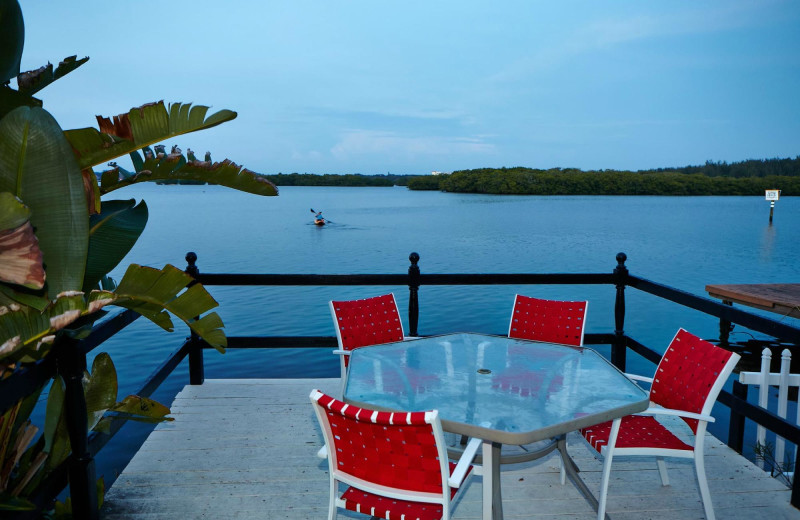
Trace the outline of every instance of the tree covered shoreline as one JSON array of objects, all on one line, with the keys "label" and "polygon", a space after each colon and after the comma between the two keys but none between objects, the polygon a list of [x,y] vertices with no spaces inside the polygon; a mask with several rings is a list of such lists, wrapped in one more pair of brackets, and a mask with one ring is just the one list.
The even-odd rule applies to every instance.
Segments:
[{"label": "tree covered shoreline", "polygon": [[435,190],[448,192],[521,195],[717,195],[745,196],[763,195],[766,189],[780,189],[783,196],[800,196],[800,156],[795,158],[756,160],[729,163],[708,161],[704,165],[634,171],[620,170],[583,170],[572,168],[537,169],[524,167],[485,168],[455,171],[449,174],[431,175],[391,175],[282,173],[265,176],[276,186],[370,186],[377,187],[406,186],[413,190]]},{"label": "tree covered shoreline", "polygon": [[487,168],[455,171],[450,174],[416,177],[409,180],[408,187],[413,190],[436,190],[463,193],[542,195],[763,195],[766,189],[779,189],[784,196],[800,195],[800,156],[794,159],[752,160],[729,164],[708,162],[703,166],[694,166],[637,171],[564,169],[556,168],[545,170],[522,167],[508,168]]}]

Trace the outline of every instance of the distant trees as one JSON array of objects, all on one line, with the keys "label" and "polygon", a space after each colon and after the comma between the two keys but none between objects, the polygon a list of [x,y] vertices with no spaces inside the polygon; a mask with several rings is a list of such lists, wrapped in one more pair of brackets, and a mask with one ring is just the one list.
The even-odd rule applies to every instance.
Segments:
[{"label": "distant trees", "polygon": [[267,175],[267,178],[274,184],[278,186],[394,186],[394,178],[386,176],[351,174],[342,175],[328,174],[321,175],[313,174],[302,174],[296,173],[286,174],[281,173],[274,175]]},{"label": "distant trees", "polygon": [[493,169],[489,168],[455,171],[451,174],[432,176],[414,177],[408,180],[408,189],[423,190],[437,190],[467,193],[560,195],[762,195],[766,189],[781,189],[784,196],[800,195],[800,156],[794,159],[750,160],[733,164],[708,162],[703,166],[691,166],[682,168],[649,170],[636,172],[611,170],[585,171],[571,168],[567,169],[556,168],[545,170],[521,167]]}]

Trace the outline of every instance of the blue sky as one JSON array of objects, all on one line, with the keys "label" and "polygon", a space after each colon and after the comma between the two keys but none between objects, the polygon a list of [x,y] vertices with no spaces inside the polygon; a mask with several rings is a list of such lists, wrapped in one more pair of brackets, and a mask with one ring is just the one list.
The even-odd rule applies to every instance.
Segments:
[{"label": "blue sky", "polygon": [[26,71],[73,54],[91,57],[86,65],[39,93],[47,108],[66,129],[96,125],[94,115],[111,116],[154,100],[189,102],[238,111],[238,118],[219,127],[167,141],[200,153],[210,150],[215,160],[228,158],[260,173],[314,173],[417,174],[483,167],[524,166],[536,168],[639,169],[800,155],[800,2],[788,0],[726,1],[474,1],[470,0],[384,1],[139,1],[135,2],[23,0],[27,38],[21,67]]}]

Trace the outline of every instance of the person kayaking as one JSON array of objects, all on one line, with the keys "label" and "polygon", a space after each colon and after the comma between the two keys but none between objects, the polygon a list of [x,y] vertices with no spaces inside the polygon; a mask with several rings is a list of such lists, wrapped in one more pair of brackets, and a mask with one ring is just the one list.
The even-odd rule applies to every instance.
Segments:
[{"label": "person kayaking", "polygon": [[[315,225],[316,225],[320,226],[325,224],[326,223],[321,211],[319,211],[315,213],[314,220]],[[313,213],[313,208],[312,211]]]}]

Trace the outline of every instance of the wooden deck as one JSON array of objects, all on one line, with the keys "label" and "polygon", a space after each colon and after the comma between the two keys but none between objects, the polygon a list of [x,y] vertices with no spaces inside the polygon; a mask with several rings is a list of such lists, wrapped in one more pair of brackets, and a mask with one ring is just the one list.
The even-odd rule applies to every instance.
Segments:
[{"label": "wooden deck", "polygon": [[[107,520],[204,519],[315,519],[327,517],[328,491],[327,462],[315,456],[323,441],[307,396],[314,387],[335,394],[339,387],[339,379],[273,379],[269,380],[209,380],[202,386],[187,386],[177,396],[172,406],[173,422],[159,424],[108,492],[101,517]],[[609,490],[608,511],[611,519],[702,519],[704,514],[690,461],[667,460],[672,485],[662,488],[654,460],[616,458]],[[710,435],[707,441],[706,466],[717,519],[800,519],[800,511],[789,504],[790,490]],[[593,519],[596,515],[573,485],[559,485],[558,459],[555,454],[531,463],[505,466],[501,475],[505,519]],[[590,489],[596,493],[599,488],[601,464],[578,436],[569,438],[570,451]],[[472,480],[455,512],[455,519],[480,519],[481,479],[477,477]]]},{"label": "wooden deck", "polygon": [[709,295],[727,302],[735,303],[773,312],[785,316],[800,318],[800,283],[784,283],[782,284],[743,284],[709,285],[705,288]]}]

